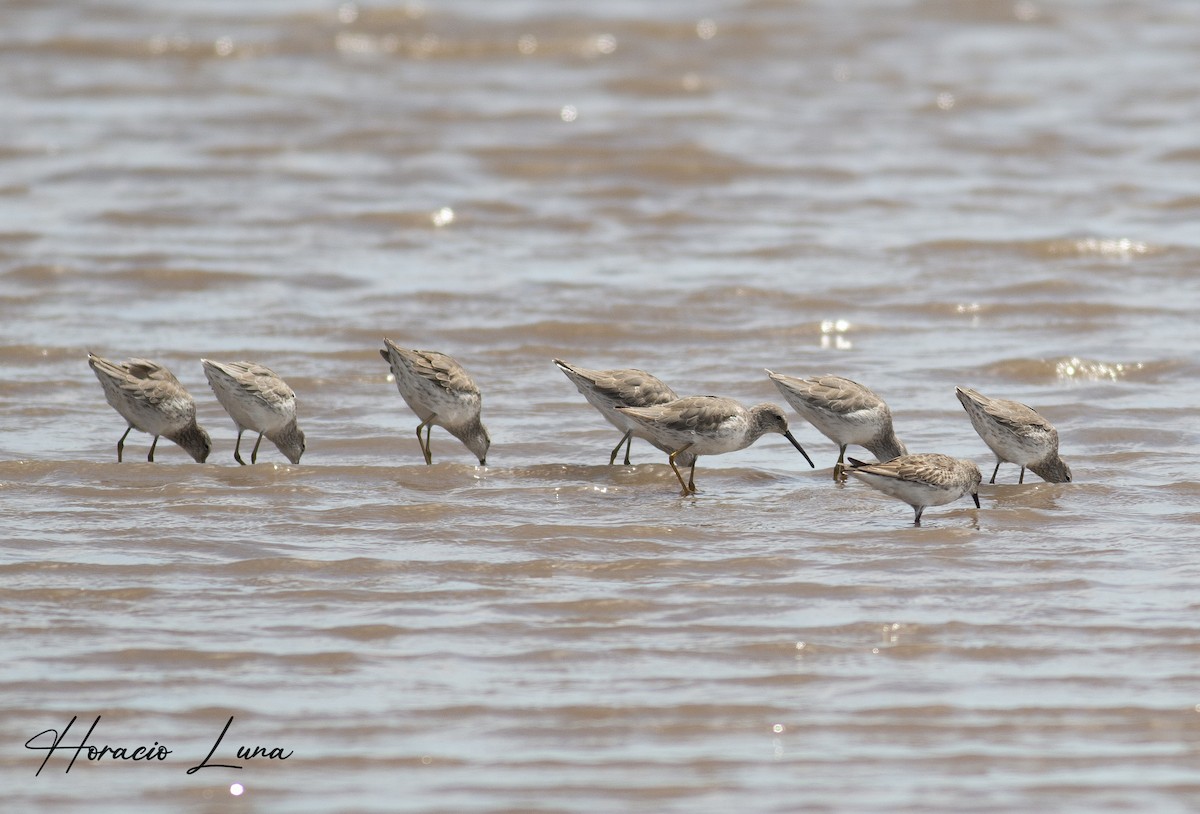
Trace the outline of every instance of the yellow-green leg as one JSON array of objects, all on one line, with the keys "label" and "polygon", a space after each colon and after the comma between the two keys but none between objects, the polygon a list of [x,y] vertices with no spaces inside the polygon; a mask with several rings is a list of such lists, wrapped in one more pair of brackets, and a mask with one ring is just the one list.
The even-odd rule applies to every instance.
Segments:
[{"label": "yellow-green leg", "polygon": [[696,492],[694,484],[695,460],[693,462],[690,474],[689,481],[685,483],[679,470],[675,462],[676,456],[690,448],[691,443],[681,448],[670,453],[668,458],[669,463],[681,485],[682,489],[681,496],[687,496]]},{"label": "yellow-green leg", "polygon": [[630,449],[632,438],[632,431],[627,431],[613,450],[610,456],[610,466],[615,464],[616,457],[623,443],[626,447],[624,462],[625,465],[630,465]]},{"label": "yellow-green leg", "polygon": [[848,479],[845,473],[844,456],[848,445],[840,445],[839,453],[839,457],[835,465],[833,472],[833,479],[840,482]]},{"label": "yellow-green leg", "polygon": [[[428,420],[422,422],[416,429],[417,439],[421,448],[427,466],[432,463],[432,458],[429,444],[432,421],[435,416],[431,416]],[[421,434],[423,427],[426,431],[424,440],[422,439]]]}]

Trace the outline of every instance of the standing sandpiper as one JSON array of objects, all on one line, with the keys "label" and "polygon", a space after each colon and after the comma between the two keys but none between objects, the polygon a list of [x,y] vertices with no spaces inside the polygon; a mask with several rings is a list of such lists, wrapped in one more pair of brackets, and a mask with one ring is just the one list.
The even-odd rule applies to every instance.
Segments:
[{"label": "standing sandpiper", "polygon": [[88,362],[102,385],[108,402],[129,424],[117,445],[118,462],[122,462],[124,442],[130,431],[135,428],[154,437],[146,460],[153,463],[158,437],[164,436],[184,449],[198,462],[205,462],[211,448],[210,436],[196,423],[196,402],[179,381],[166,367],[147,359],[135,358],[117,364],[89,352]]},{"label": "standing sandpiper", "polygon": [[906,454],[907,450],[894,433],[891,412],[887,404],[869,389],[849,379],[830,375],[801,379],[767,371],[769,376],[789,404],[824,435],[839,445],[839,457],[834,467],[834,480],[845,480],[844,456],[848,446],[854,444],[863,446],[882,462]]},{"label": "standing sandpiper", "polygon": [[240,464],[245,465],[240,455],[240,443],[243,432],[247,429],[257,432],[258,436],[251,454],[251,464],[255,463],[259,446],[264,435],[294,464],[298,464],[305,447],[305,435],[297,426],[295,393],[282,379],[269,369],[259,364],[245,361],[224,363],[201,359],[205,374],[216,397],[234,421],[238,431],[233,458]]},{"label": "standing sandpiper", "polygon": [[812,461],[790,432],[782,409],[773,404],[760,404],[748,409],[732,399],[713,396],[691,396],[653,407],[639,408],[620,407],[616,409],[636,422],[665,450],[669,451],[668,460],[682,487],[682,496],[697,492],[694,482],[695,460],[691,462],[690,479],[685,483],[676,463],[678,457],[688,452],[694,456],[721,454],[746,448],[768,432],[783,434],[813,467]]},{"label": "standing sandpiper", "polygon": [[1030,407],[1014,401],[987,397],[970,388],[956,387],[956,394],[966,411],[975,430],[996,456],[997,462],[989,483],[994,483],[1001,462],[1011,462],[1022,466],[1018,483],[1023,483],[1025,468],[1029,469],[1049,483],[1063,483],[1072,481],[1071,469],[1059,456],[1058,432],[1050,423]]},{"label": "standing sandpiper", "polygon": [[[572,365],[556,358],[554,362],[585,398],[612,424],[625,433],[610,455],[610,465],[614,464],[621,445],[625,446],[624,465],[630,465],[630,448],[634,434],[655,444],[653,437],[631,418],[619,412],[618,407],[648,407],[662,404],[678,399],[676,392],[659,379],[644,371],[635,369],[592,370]],[[694,462],[687,452],[678,458],[686,467]]]},{"label": "standing sandpiper", "polygon": [[[432,464],[429,436],[433,425],[442,426],[459,440],[485,465],[491,438],[481,421],[481,395],[479,389],[459,363],[449,356],[435,351],[402,349],[389,339],[384,338],[385,348],[378,351],[391,368],[400,395],[421,420],[416,432],[426,463]],[[424,440],[420,434],[425,429]]]},{"label": "standing sandpiper", "polygon": [[914,525],[919,526],[924,509],[929,506],[940,506],[954,501],[966,494],[972,495],[976,508],[980,508],[977,489],[982,479],[977,466],[971,461],[936,453],[923,453],[900,456],[881,463],[865,463],[851,457],[849,473],[878,490],[909,504],[915,511]]}]

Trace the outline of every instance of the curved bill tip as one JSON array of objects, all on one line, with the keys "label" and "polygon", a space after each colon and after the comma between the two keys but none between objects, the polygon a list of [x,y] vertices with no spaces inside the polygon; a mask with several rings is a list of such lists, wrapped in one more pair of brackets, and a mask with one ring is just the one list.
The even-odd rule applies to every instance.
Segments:
[{"label": "curved bill tip", "polygon": [[783,434],[791,443],[804,457],[810,465],[810,467],[815,469],[815,465],[812,460],[799,443],[789,431],[785,431]]}]

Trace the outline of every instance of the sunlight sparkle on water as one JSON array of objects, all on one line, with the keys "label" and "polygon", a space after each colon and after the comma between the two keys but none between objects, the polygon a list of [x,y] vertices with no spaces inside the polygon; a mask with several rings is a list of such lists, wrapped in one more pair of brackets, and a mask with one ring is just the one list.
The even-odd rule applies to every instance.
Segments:
[{"label": "sunlight sparkle on water", "polygon": [[977,327],[980,323],[980,315],[983,309],[979,303],[961,303],[956,306],[956,313],[963,315],[968,315],[972,318],[970,323],[973,327]]},{"label": "sunlight sparkle on water", "polygon": [[233,783],[230,787],[229,791],[232,796],[241,796],[244,792],[244,788],[242,784],[238,783]]},{"label": "sunlight sparkle on water", "polygon": [[605,55],[612,54],[617,49],[617,41],[614,35],[608,34],[601,34],[593,41],[592,46],[597,53]]},{"label": "sunlight sparkle on water", "polygon": [[1076,242],[1076,247],[1080,253],[1089,253],[1109,256],[1126,257],[1136,255],[1147,254],[1150,250],[1149,245],[1142,241],[1135,241],[1128,238],[1108,239],[1087,238]]},{"label": "sunlight sparkle on water", "polygon": [[850,350],[854,344],[844,336],[852,326],[848,320],[842,319],[822,321],[820,328],[821,332],[820,346],[823,349]]},{"label": "sunlight sparkle on water", "polygon": [[1136,256],[1152,254],[1155,250],[1153,246],[1143,241],[1126,238],[1108,238],[1087,237],[1083,238],[1052,241],[1048,247],[1048,253],[1055,255],[1082,256],[1099,256],[1122,260],[1129,260]]},{"label": "sunlight sparkle on water", "polygon": [[1144,363],[1108,363],[1092,360],[1085,360],[1078,357],[1059,360],[1056,364],[1056,373],[1059,379],[1085,379],[1097,381],[1105,379],[1115,381],[1131,371],[1138,371],[1144,368]]}]

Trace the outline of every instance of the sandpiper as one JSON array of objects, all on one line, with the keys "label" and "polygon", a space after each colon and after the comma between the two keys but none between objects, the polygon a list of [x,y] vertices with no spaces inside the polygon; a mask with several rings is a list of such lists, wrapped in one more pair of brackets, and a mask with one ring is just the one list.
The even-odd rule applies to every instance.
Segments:
[{"label": "sandpiper", "polygon": [[915,511],[914,525],[919,526],[925,507],[943,505],[954,501],[966,494],[971,494],[977,509],[980,505],[977,489],[982,479],[978,467],[971,461],[936,453],[922,453],[899,456],[881,463],[865,463],[852,457],[848,458],[851,468],[847,471],[870,486],[909,504]]},{"label": "sandpiper", "polygon": [[1070,468],[1059,456],[1058,432],[1050,423],[1030,407],[1014,401],[987,397],[970,388],[956,387],[956,394],[966,411],[975,430],[996,456],[997,462],[989,483],[994,483],[1001,463],[1011,462],[1022,466],[1018,482],[1022,484],[1026,467],[1049,483],[1071,482],[1072,478]]},{"label": "sandpiper", "polygon": [[[577,388],[582,395],[612,424],[625,433],[610,455],[610,465],[614,464],[621,445],[625,446],[624,465],[630,465],[630,448],[634,434],[655,444],[654,438],[630,417],[618,411],[617,407],[648,407],[666,403],[678,399],[676,392],[659,379],[639,369],[592,370],[572,365],[559,359],[553,359],[555,364]],[[689,453],[685,453],[677,459],[686,467],[695,461]]]},{"label": "sandpiper", "polygon": [[833,471],[834,480],[845,479],[844,457],[849,444],[862,445],[882,462],[908,453],[894,432],[891,412],[887,404],[869,389],[849,379],[828,375],[804,379],[779,374],[766,370],[769,376],[789,404],[824,435],[839,445],[839,456]]},{"label": "sandpiper", "polygon": [[[615,408],[641,426],[668,454],[668,460],[682,487],[682,496],[697,492],[694,482],[695,459],[702,455],[713,455],[744,449],[770,431],[783,434],[813,467],[812,461],[790,432],[783,411],[775,404],[760,404],[748,409],[732,399],[713,396],[692,396],[645,408],[621,407]],[[676,462],[685,452],[693,455],[689,480],[685,484]]]},{"label": "sandpiper", "polygon": [[258,436],[251,454],[251,464],[255,463],[260,444],[264,434],[294,464],[298,464],[305,449],[305,435],[297,426],[295,393],[279,376],[263,365],[245,361],[224,363],[201,358],[205,374],[212,389],[218,400],[234,421],[238,431],[233,458],[240,464],[246,465],[240,454],[240,443],[243,432],[247,429],[257,432]]},{"label": "sandpiper", "polygon": [[124,362],[112,362],[89,352],[88,362],[102,385],[107,402],[128,422],[128,427],[117,443],[118,462],[122,462],[124,442],[130,431],[135,428],[154,437],[146,460],[153,463],[158,437],[164,436],[184,449],[198,462],[205,462],[211,448],[210,436],[196,423],[196,406],[193,398],[175,376],[164,366],[146,359],[134,358]]},{"label": "sandpiper", "polygon": [[[491,438],[481,421],[481,395],[479,389],[459,363],[449,356],[435,351],[402,349],[385,336],[380,354],[390,366],[400,395],[421,420],[415,431],[427,465],[432,463],[429,437],[432,425],[442,426],[459,440],[485,465]],[[425,429],[425,438],[421,437],[421,429]]]}]

